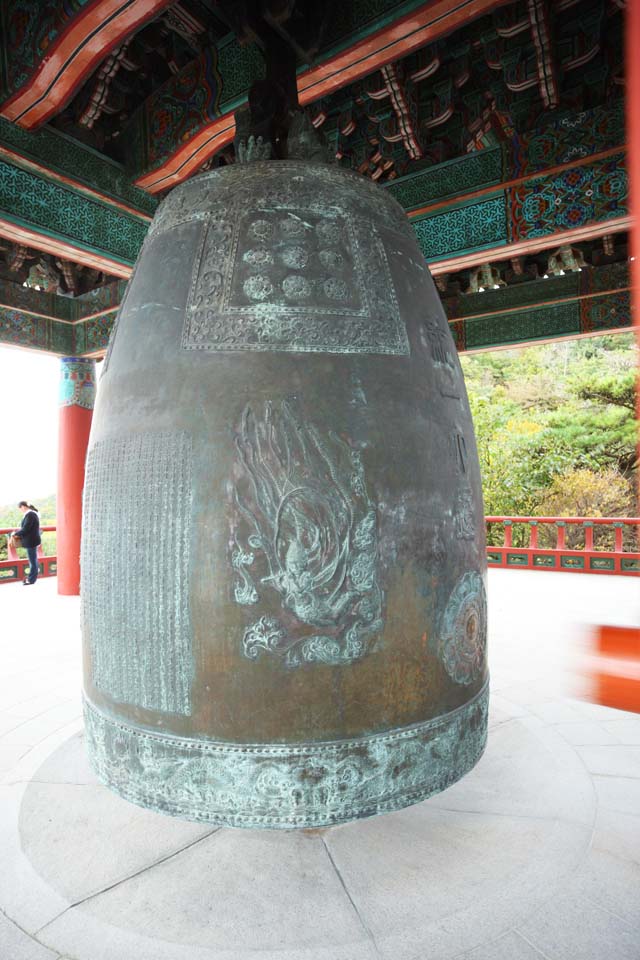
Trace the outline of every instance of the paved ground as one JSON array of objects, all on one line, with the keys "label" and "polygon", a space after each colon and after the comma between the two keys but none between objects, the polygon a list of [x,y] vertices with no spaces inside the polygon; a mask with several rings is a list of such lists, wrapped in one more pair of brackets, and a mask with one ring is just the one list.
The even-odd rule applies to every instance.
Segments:
[{"label": "paved ground", "polygon": [[519,571],[490,571],[491,732],[487,753],[472,773],[444,793],[404,811],[327,830],[280,833],[207,828],[148,813],[122,801],[97,784],[84,762],[78,693],[81,677],[76,598],[57,598],[55,580],[42,581],[27,591],[20,585],[0,585],[0,949],[0,960],[369,960],[638,960],[640,956],[640,718],[573,699],[586,622],[638,623],[640,592],[637,579]]}]

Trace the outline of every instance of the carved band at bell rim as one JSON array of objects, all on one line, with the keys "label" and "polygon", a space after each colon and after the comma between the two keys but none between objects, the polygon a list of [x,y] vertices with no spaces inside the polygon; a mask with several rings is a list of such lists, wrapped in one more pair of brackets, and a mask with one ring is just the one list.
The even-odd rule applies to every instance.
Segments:
[{"label": "carved band at bell rim", "polygon": [[249,406],[244,410],[240,431],[236,436],[238,472],[234,494],[232,567],[237,575],[233,586],[235,602],[255,609],[256,602],[276,615],[262,615],[246,627],[242,642],[243,655],[254,660],[267,652],[284,658],[286,665],[297,666],[304,662],[349,663],[366,655],[383,626],[383,595],[379,583],[378,545],[376,507],[368,495],[360,452],[330,430],[323,436],[311,422],[305,422],[286,400],[277,413],[269,403],[259,421]]}]

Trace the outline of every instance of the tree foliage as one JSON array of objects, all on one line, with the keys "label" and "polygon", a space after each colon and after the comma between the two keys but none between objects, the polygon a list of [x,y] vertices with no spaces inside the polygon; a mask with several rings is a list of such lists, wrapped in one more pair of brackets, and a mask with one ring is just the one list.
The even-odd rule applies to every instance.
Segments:
[{"label": "tree foliage", "polygon": [[637,352],[631,335],[620,335],[465,356],[462,360],[476,433],[487,515],[529,515],[602,516],[608,509],[613,515],[638,514],[634,475],[637,464],[635,402]]}]

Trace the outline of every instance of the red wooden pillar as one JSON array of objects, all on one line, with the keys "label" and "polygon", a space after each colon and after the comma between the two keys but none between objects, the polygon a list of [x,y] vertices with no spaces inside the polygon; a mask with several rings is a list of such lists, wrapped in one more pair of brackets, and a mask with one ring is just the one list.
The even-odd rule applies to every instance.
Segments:
[{"label": "red wooden pillar", "polygon": [[91,425],[95,394],[95,360],[69,357],[61,360],[58,475],[57,510],[57,575],[58,593],[62,595],[78,595],[80,591],[80,550],[85,460]]}]

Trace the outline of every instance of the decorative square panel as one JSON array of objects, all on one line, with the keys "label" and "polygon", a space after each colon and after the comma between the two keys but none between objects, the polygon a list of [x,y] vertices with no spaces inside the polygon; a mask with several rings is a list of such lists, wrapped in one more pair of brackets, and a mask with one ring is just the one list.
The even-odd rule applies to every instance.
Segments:
[{"label": "decorative square panel", "polygon": [[408,339],[400,315],[383,242],[371,224],[361,224],[341,216],[324,217],[315,210],[289,206],[230,211],[226,218],[210,218],[205,225],[195,264],[187,307],[182,345],[185,349],[399,354],[408,354]]}]

